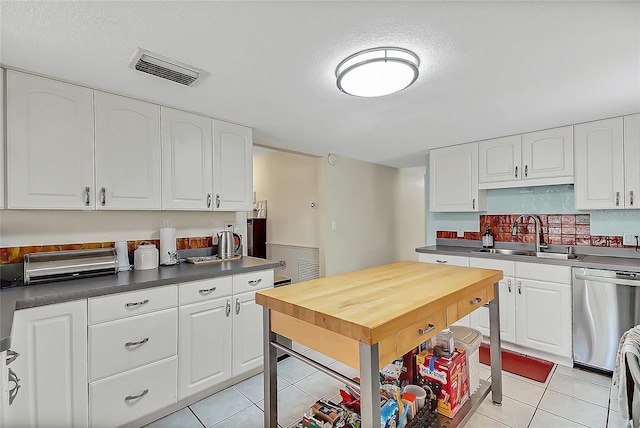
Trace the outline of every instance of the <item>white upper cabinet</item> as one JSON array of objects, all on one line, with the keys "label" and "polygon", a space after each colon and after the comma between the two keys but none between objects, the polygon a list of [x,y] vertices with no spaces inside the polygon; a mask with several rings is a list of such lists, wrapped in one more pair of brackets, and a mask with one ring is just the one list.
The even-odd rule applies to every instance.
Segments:
[{"label": "white upper cabinet", "polygon": [[96,187],[98,195],[96,209],[132,209],[159,210],[161,206],[161,153],[160,130],[160,106],[116,95],[95,91],[95,111]]},{"label": "white upper cabinet", "polygon": [[213,119],[214,144],[214,189],[215,199],[214,210],[229,211],[251,211],[253,207],[253,188],[252,129],[242,126]]},{"label": "white upper cabinet", "polygon": [[479,185],[481,189],[547,185],[573,183],[573,127],[568,126],[483,141],[479,142]]},{"label": "white upper cabinet", "polygon": [[594,209],[619,209],[625,207],[623,141],[623,117],[608,119],[575,125],[575,205],[577,209],[585,210]]},{"label": "white upper cabinet", "polygon": [[212,210],[213,176],[213,164],[212,119],[178,110],[162,107],[161,112],[162,158],[162,209],[179,210],[201,210],[208,211]]},{"label": "white upper cabinet", "polygon": [[444,148],[434,149],[429,152],[430,168],[430,182],[429,209],[433,212],[474,212],[486,210],[486,192],[478,190],[478,143],[469,143]]},{"label": "white upper cabinet", "polygon": [[624,202],[626,208],[640,208],[640,202],[638,199],[640,196],[640,114],[636,114],[624,117],[624,149],[625,171],[625,185]]},{"label": "white upper cabinet", "polygon": [[93,90],[19,72],[7,70],[6,114],[7,118],[7,169],[7,207],[13,209],[78,209],[89,210],[95,208]]},{"label": "white upper cabinet", "polygon": [[[4,203],[5,195],[4,190],[5,186],[4,163],[4,150],[5,146],[4,129],[4,92],[3,94],[4,86],[4,69],[0,68],[0,208],[4,208]],[[0,422],[2,421],[0,418]]]}]

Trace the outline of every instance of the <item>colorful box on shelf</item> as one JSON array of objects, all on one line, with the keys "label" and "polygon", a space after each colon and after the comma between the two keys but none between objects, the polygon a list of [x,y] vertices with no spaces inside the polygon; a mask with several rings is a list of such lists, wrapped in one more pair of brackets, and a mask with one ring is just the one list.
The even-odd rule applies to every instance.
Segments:
[{"label": "colorful box on shelf", "polygon": [[456,349],[451,358],[437,357],[428,353],[426,350],[416,356],[416,369],[418,374],[419,380],[435,381],[442,385],[437,404],[437,412],[449,418],[453,418],[469,397],[469,393],[466,360],[466,354],[464,349]]}]

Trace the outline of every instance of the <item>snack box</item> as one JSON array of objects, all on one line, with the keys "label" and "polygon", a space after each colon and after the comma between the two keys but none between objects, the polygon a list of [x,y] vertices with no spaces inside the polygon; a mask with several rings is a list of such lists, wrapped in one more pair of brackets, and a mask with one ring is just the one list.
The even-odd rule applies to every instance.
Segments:
[{"label": "snack box", "polygon": [[437,357],[430,354],[425,350],[416,356],[416,369],[419,379],[436,381],[442,385],[437,405],[437,412],[449,418],[453,418],[469,397],[468,381],[465,350],[460,348],[455,350],[451,358]]}]

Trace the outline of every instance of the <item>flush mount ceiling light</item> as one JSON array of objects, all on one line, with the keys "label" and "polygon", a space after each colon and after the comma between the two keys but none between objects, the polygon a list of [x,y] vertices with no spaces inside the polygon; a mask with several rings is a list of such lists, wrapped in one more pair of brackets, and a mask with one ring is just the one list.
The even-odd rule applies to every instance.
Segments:
[{"label": "flush mount ceiling light", "polygon": [[418,77],[419,59],[414,53],[406,49],[391,47],[382,47],[364,50],[348,57],[340,63],[336,69],[337,85],[341,91],[351,95],[363,97],[376,97],[391,94],[402,90],[411,85]]}]

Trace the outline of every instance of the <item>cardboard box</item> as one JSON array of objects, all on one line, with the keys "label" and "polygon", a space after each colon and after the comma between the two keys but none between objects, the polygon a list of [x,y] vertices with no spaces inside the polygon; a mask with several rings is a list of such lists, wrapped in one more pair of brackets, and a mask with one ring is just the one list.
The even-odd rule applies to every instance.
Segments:
[{"label": "cardboard box", "polygon": [[452,419],[469,397],[469,392],[465,349],[456,349],[450,359],[442,357],[435,357],[425,350],[416,356],[416,369],[419,379],[436,381],[442,385],[437,405],[437,412]]}]

